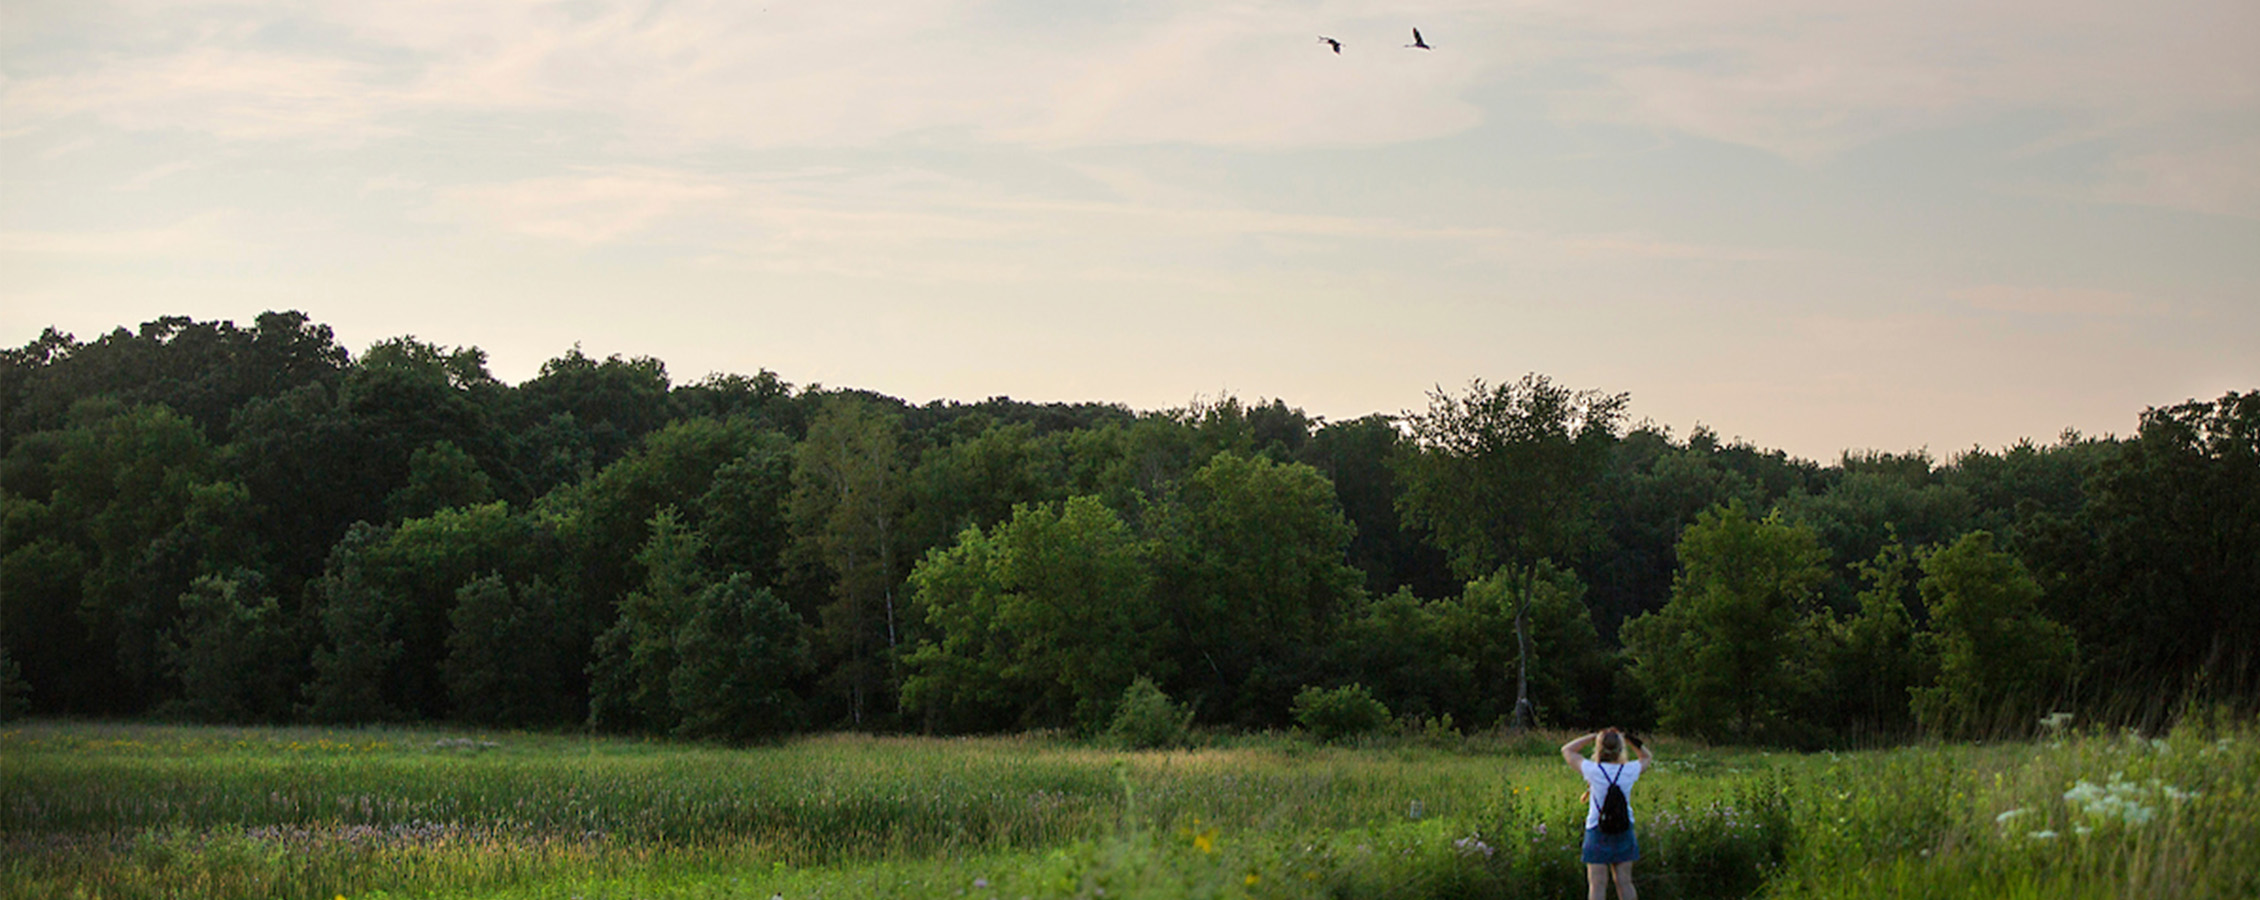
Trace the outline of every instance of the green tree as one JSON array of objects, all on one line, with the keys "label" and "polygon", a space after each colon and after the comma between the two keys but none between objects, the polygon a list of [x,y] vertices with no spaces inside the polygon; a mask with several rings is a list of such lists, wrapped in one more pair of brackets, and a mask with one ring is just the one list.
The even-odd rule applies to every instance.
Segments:
[{"label": "green tree", "polygon": [[1516,615],[1517,664],[1515,722],[1519,728],[1531,725],[1527,607],[1535,586],[1538,560],[1554,556],[1565,557],[1594,539],[1590,508],[1592,487],[1605,468],[1629,395],[1572,390],[1532,373],[1513,384],[1491,387],[1476,378],[1463,396],[1434,390],[1428,411],[1408,417],[1413,448],[1399,457],[1399,474],[1406,487],[1397,504],[1408,521],[1429,529],[1462,577],[1473,581],[1506,565],[1523,573]]},{"label": "green tree", "polygon": [[[1451,601],[1423,601],[1409,589],[1401,589],[1382,597],[1362,597],[1351,605],[1328,648],[1332,656],[1329,670],[1369,687],[1390,709],[1407,716],[1434,717],[1448,713],[1463,721],[1479,721],[1469,712],[1483,702],[1475,671],[1480,661],[1467,655],[1465,646],[1451,640],[1452,630],[1447,624]],[[1479,648],[1492,656],[1499,656],[1496,646]],[[1511,620],[1504,620],[1507,634],[1511,636]]]},{"label": "green tree", "polygon": [[711,581],[699,560],[704,550],[701,537],[683,524],[672,505],[661,509],[651,520],[651,536],[636,559],[646,573],[642,588],[621,599],[614,624],[598,639],[596,660],[591,664],[590,722],[597,727],[617,730],[640,729],[662,732],[673,730],[682,720],[672,698],[672,679],[679,662],[675,638],[694,614],[697,596]]},{"label": "green tree", "polygon": [[0,451],[17,437],[62,427],[69,409],[80,401],[104,395],[126,405],[163,405],[190,419],[208,436],[219,437],[234,409],[251,399],[276,395],[303,384],[334,382],[349,360],[327,326],[312,324],[304,313],[262,312],[251,329],[238,328],[232,321],[198,322],[186,317],[165,317],[142,324],[136,332],[120,328],[87,344],[49,328],[24,348],[0,352]]},{"label": "green tree", "polygon": [[1437,597],[1455,592],[1461,582],[1453,578],[1443,553],[1406,527],[1395,504],[1402,484],[1391,464],[1407,440],[1393,417],[1375,414],[1348,421],[1324,423],[1303,447],[1298,458],[1316,469],[1334,485],[1342,510],[1355,531],[1346,553],[1351,566],[1364,573],[1367,592],[1381,597],[1404,586],[1420,596]]},{"label": "green tree", "polygon": [[1627,621],[1622,632],[1634,661],[1633,673],[1656,703],[1664,729],[1715,740],[1748,741],[1784,740],[1793,721],[1790,708],[1802,690],[1796,675],[1810,651],[1803,626],[1816,606],[1816,589],[1825,575],[1826,553],[1811,530],[1774,516],[1753,520],[1739,503],[1706,512],[1684,531],[1677,550],[1681,566],[1670,600],[1662,610]]},{"label": "green tree", "polygon": [[1676,560],[1674,549],[1682,531],[1707,509],[1739,500],[1754,510],[1772,505],[1760,482],[1735,465],[1736,453],[1748,448],[1722,448],[1711,431],[1698,426],[1685,442],[1674,442],[1666,429],[1637,427],[1618,441],[1611,454],[1611,466],[1596,487],[1595,515],[1606,538],[1581,560],[1570,558],[1592,580],[1590,598],[1600,633],[1613,638],[1624,619],[1660,608],[1669,596]]},{"label": "green tree", "polygon": [[1839,478],[1817,494],[1797,492],[1783,498],[1778,506],[1785,516],[1809,525],[1840,566],[1824,585],[1824,597],[1837,609],[1848,609],[1856,603],[1857,585],[1852,564],[1873,558],[1894,539],[1916,546],[1947,544],[1968,530],[1975,509],[1970,496],[1960,487],[1933,478],[1927,453],[1907,454],[1844,454]]},{"label": "green tree", "polygon": [[1366,735],[1382,730],[1390,721],[1391,713],[1387,706],[1374,697],[1364,685],[1355,683],[1332,689],[1323,689],[1313,686],[1304,687],[1294,697],[1291,711],[1295,722],[1319,740],[1329,742]]},{"label": "green tree", "polygon": [[[473,348],[449,350],[404,337],[376,343],[332,385],[316,382],[246,403],[230,418],[231,439],[225,451],[231,476],[247,488],[265,544],[273,549],[277,586],[284,588],[320,573],[330,548],[354,522],[391,522],[386,501],[409,485],[416,451],[446,441],[477,461],[502,457],[496,416],[505,390],[484,370],[484,354]],[[414,506],[415,488],[400,501]]]},{"label": "green tree", "polygon": [[316,722],[339,723],[396,720],[405,716],[387,691],[403,649],[395,619],[382,592],[367,578],[360,550],[386,538],[388,530],[363,523],[350,530],[332,554],[332,565],[314,585],[317,618],[324,637],[313,653],[314,679],[307,685],[304,715]]},{"label": "green tree", "polygon": [[30,700],[31,688],[24,678],[21,669],[4,643],[0,643],[0,722],[14,721],[28,714],[31,708]]},{"label": "green tree", "polygon": [[2076,628],[2095,700],[2154,722],[2189,704],[2217,702],[2252,710],[2260,700],[2260,572],[2260,389],[2144,411],[2138,433],[2098,468],[2086,489],[2091,500],[2069,524],[2045,543],[2028,536],[2019,551],[2042,550],[2050,614]]},{"label": "green tree", "polygon": [[675,651],[679,661],[670,678],[670,696],[680,718],[675,732],[682,736],[747,741],[770,738],[790,732],[801,720],[800,700],[791,687],[811,662],[803,622],[789,607],[743,572],[703,589],[695,600],[695,610],[676,635]]},{"label": "green tree", "polygon": [[934,551],[914,569],[911,579],[916,604],[933,635],[907,655],[904,707],[927,714],[929,724],[952,729],[1073,725],[1090,731],[1104,726],[1125,689],[1142,673],[1165,674],[1160,652],[1161,615],[1150,599],[1151,575],[1145,549],[1121,520],[1095,497],[1081,495],[1057,505],[1024,505],[989,533],[967,528],[953,547]]},{"label": "green tree", "polygon": [[216,479],[216,455],[194,423],[160,406],[125,407],[107,400],[90,400],[74,406],[68,427],[50,442],[26,440],[15,449],[35,459],[19,461],[14,470],[45,469],[32,487],[46,489],[46,501],[33,520],[11,516],[11,524],[38,522],[41,532],[10,532],[8,542],[48,538],[73,546],[76,554],[45,554],[47,562],[61,562],[70,555],[82,564],[76,612],[98,652],[114,669],[113,696],[97,709],[116,713],[144,709],[164,691],[160,641],[178,613],[178,599],[201,570],[194,555],[168,552],[204,492]]},{"label": "green tree", "polygon": [[1927,681],[1916,643],[1917,635],[1907,600],[1915,588],[1916,554],[1894,538],[1875,557],[1854,567],[1864,586],[1857,596],[1858,610],[1842,618],[1825,609],[1816,614],[1825,620],[1830,657],[1824,681],[1831,702],[1824,705],[1830,725],[1847,737],[1875,739],[1904,735],[1912,728],[1911,692]]},{"label": "green tree", "polygon": [[261,579],[255,573],[239,571],[230,575],[210,575],[198,578],[180,599],[181,613],[176,625],[165,634],[161,647],[163,670],[179,687],[179,697],[166,706],[169,713],[199,721],[233,723],[273,722],[288,714],[299,663],[298,648],[275,597],[263,593]]},{"label": "green tree", "polygon": [[1161,596],[1178,642],[1173,656],[1189,697],[1207,714],[1252,725],[1282,725],[1294,693],[1303,685],[1323,680],[1330,625],[1357,597],[1362,576],[1346,564],[1344,552],[1352,534],[1331,485],[1310,466],[1220,451],[1173,490],[1154,528],[1162,538]]},{"label": "green tree", "polygon": [[[0,498],[0,509],[5,509],[9,548],[0,561],[0,632],[13,661],[17,661],[34,709],[43,712],[104,710],[104,696],[120,693],[113,657],[77,615],[86,565],[84,553],[75,543],[38,533],[47,506],[10,495]],[[40,534],[23,544],[24,535]]]},{"label": "green tree", "polygon": [[1148,677],[1139,676],[1124,692],[1106,732],[1108,739],[1119,745],[1132,749],[1157,749],[1183,746],[1189,741],[1192,712],[1174,701]]},{"label": "green tree", "polygon": [[1487,578],[1468,583],[1460,596],[1437,604],[1442,633],[1439,648],[1452,658],[1466,661],[1470,683],[1462,690],[1463,704],[1455,711],[1462,720],[1473,723],[1493,721],[1513,712],[1497,703],[1521,674],[1524,657],[1514,651],[1518,612],[1527,638],[1528,681],[1536,696],[1548,699],[1531,710],[1534,718],[1555,725],[1595,721],[1608,702],[1615,669],[1608,651],[1603,647],[1584,600],[1586,588],[1576,574],[1542,559],[1527,586],[1523,574],[1505,566]]},{"label": "green tree", "polygon": [[[586,646],[615,622],[620,599],[641,585],[646,574],[633,558],[649,542],[653,518],[662,507],[675,506],[679,520],[706,538],[739,526],[764,529],[761,534],[731,533],[719,544],[709,542],[707,552],[721,571],[734,571],[737,565],[754,566],[762,544],[780,540],[757,496],[778,486],[759,483],[771,462],[753,458],[779,451],[781,437],[749,419],[693,419],[674,422],[648,434],[632,451],[586,480],[555,489],[535,504],[534,515],[553,526],[569,552],[569,575],[557,581],[568,593],[564,627]],[[751,466],[732,470],[726,479],[723,470],[734,465]]]},{"label": "green tree", "polygon": [[761,586],[777,585],[784,577],[784,555],[792,539],[786,515],[795,449],[790,437],[770,430],[753,435],[741,456],[715,469],[708,487],[690,507],[696,510],[697,529],[706,548],[708,566],[719,578],[744,572]]},{"label": "green tree", "polygon": [[2066,695],[2077,663],[2077,648],[2070,630],[2040,614],[2035,603],[2042,591],[2016,558],[1995,548],[1992,534],[1975,530],[1921,561],[1924,577],[1919,585],[1930,619],[1927,640],[1937,653],[1937,682],[1914,691],[1914,713],[1928,730],[1955,734],[2003,734],[2028,725]]},{"label": "green tree", "polygon": [[553,421],[568,423],[578,433],[572,441],[588,447],[593,468],[606,468],[674,417],[669,390],[669,377],[663,362],[649,357],[624,359],[616,354],[600,361],[587,356],[576,346],[566,354],[544,363],[537,376],[518,386],[511,416],[524,427]]},{"label": "green tree", "polygon": [[495,499],[491,480],[474,459],[451,442],[442,440],[418,449],[411,455],[407,482],[385,499],[388,520],[393,521],[429,516],[441,510],[483,504]]},{"label": "green tree", "polygon": [[821,629],[832,685],[844,695],[850,723],[862,728],[871,698],[887,690],[900,637],[897,609],[899,531],[904,503],[900,418],[857,397],[843,395],[827,399],[798,449],[788,513],[800,557],[823,567],[833,577],[833,601],[820,611]]},{"label": "green tree", "polygon": [[911,546],[941,546],[965,527],[989,528],[1008,518],[1017,504],[1064,500],[1064,484],[1048,484],[1037,458],[1039,445],[1032,425],[1022,424],[994,424],[984,416],[971,416],[957,423],[962,428],[980,427],[978,431],[927,449],[906,476],[908,506],[904,530]]},{"label": "green tree", "polygon": [[468,582],[457,590],[443,670],[453,719],[477,724],[519,727],[560,725],[576,720],[580,706],[568,648],[560,645],[564,636],[558,625],[559,594],[539,577],[516,588],[500,574],[489,574]]}]

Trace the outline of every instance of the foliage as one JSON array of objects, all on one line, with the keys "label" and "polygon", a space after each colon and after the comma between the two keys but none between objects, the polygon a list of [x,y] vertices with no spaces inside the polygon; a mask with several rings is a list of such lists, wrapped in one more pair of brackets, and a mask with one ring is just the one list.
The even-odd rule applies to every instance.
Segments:
[{"label": "foliage", "polygon": [[1095,730],[1110,720],[1115,702],[1140,674],[1161,666],[1156,635],[1162,620],[1149,597],[1150,567],[1145,546],[1095,497],[1081,495],[1058,505],[1020,506],[1010,520],[987,532],[969,527],[952,547],[932,552],[911,574],[915,604],[932,636],[909,654],[903,695],[905,707],[926,714],[930,725],[951,730],[995,726],[1000,718],[1021,727],[1070,725]]},{"label": "foliage", "polygon": [[1205,716],[1246,725],[1284,725],[1287,706],[1296,689],[1324,677],[1324,649],[1332,638],[1329,626],[1352,602],[1362,578],[1343,561],[1351,530],[1328,483],[1311,467],[1226,451],[1215,454],[1171,493],[1153,528],[1161,534],[1158,593],[1171,626],[1172,656],[1182,695],[1192,698]]},{"label": "foliage", "polygon": [[1865,587],[1857,594],[1858,610],[1845,617],[1823,609],[1816,637],[1820,639],[1824,670],[1817,675],[1832,703],[1822,704],[1827,713],[1814,717],[1843,736],[1855,739],[1886,739],[1907,735],[1913,727],[1910,692],[1932,680],[1921,649],[1909,605],[1917,562],[1914,552],[1896,541],[1885,545],[1873,559],[1855,566]]},{"label": "foliage", "polygon": [[1408,417],[1413,451],[1399,457],[1399,476],[1406,484],[1398,507],[1407,517],[1432,531],[1463,578],[1479,578],[1508,563],[1529,563],[1574,545],[1591,524],[1587,516],[1588,486],[1600,473],[1629,396],[1568,389],[1534,373],[1512,384],[1493,387],[1474,379],[1463,396],[1434,390],[1427,413]]},{"label": "foliage", "polygon": [[1361,684],[1354,683],[1329,690],[1307,685],[1295,696],[1292,714],[1298,724],[1319,740],[1329,742],[1376,733],[1387,726],[1391,717],[1389,709],[1379,701]]},{"label": "foliage", "polygon": [[810,664],[808,644],[800,618],[765,588],[757,588],[749,574],[737,573],[704,589],[695,599],[692,614],[676,634],[674,648],[678,661],[669,679],[670,696],[679,719],[675,732],[686,736],[741,741],[776,738],[798,728],[803,710],[791,684]]},{"label": "foliage", "polygon": [[1804,683],[1797,677],[1802,655],[1810,646],[1801,633],[1823,574],[1825,555],[1812,531],[1774,516],[1754,520],[1738,503],[1706,512],[1684,532],[1678,551],[1682,567],[1669,604],[1662,610],[1625,623],[1623,634],[1634,659],[1634,674],[1655,699],[1665,729],[1721,740],[1788,740],[1795,721],[1789,712]]},{"label": "foliage", "polygon": [[442,440],[418,449],[411,455],[407,483],[387,497],[385,504],[389,520],[426,517],[441,510],[483,504],[495,499],[491,480],[472,457],[450,442]]},{"label": "foliage", "polygon": [[[558,564],[557,538],[547,523],[513,513],[504,503],[445,510],[385,527],[358,526],[341,540],[316,588],[317,610],[324,625],[327,664],[336,665],[349,656],[376,668],[349,677],[375,680],[373,685],[345,684],[342,674],[318,674],[321,690],[378,690],[382,708],[404,716],[438,718],[450,713],[446,666],[459,589],[476,579],[494,573],[523,583]],[[554,638],[565,647],[577,647],[582,639],[568,632]],[[350,707],[329,707],[328,715],[352,716]]]},{"label": "foliage", "polygon": [[2229,702],[2252,708],[2260,690],[2260,604],[2253,601],[2260,577],[2260,390],[2145,410],[2138,434],[2098,466],[2085,488],[2090,498],[2068,526],[2048,535],[2036,555],[2048,588],[2048,613],[2074,629],[2087,665],[2084,681],[2104,708],[2133,711],[2144,723],[2162,720],[2190,703]]},{"label": "foliage", "polygon": [[11,721],[24,717],[30,710],[29,696],[31,687],[22,676],[21,669],[4,644],[0,644],[0,722]]},{"label": "foliage", "polygon": [[[1848,564],[1872,559],[1894,540],[1917,546],[1944,545],[1969,529],[1974,510],[1970,495],[1961,487],[1935,480],[1927,454],[1911,454],[1847,454],[1840,467],[1842,475],[1818,493],[1796,492],[1782,499],[1779,507],[1785,517],[1810,527],[1834,560]],[[1857,587],[1848,569],[1837,568],[1823,586],[1823,595],[1837,608],[1851,607]]]},{"label": "foliage", "polygon": [[1132,749],[1163,749],[1183,746],[1189,741],[1192,712],[1174,701],[1149,678],[1140,676],[1125,689],[1105,733],[1107,738],[1117,745]]},{"label": "foliage", "polygon": [[1572,556],[1591,585],[1596,628],[1610,638],[1624,619],[1660,608],[1668,597],[1676,560],[1674,548],[1681,533],[1705,509],[1738,501],[1753,509],[1766,509],[1774,499],[1765,484],[1781,480],[1786,461],[1758,454],[1745,445],[1721,447],[1714,434],[1699,426],[1684,442],[1675,442],[1667,431],[1650,426],[1632,429],[1612,449],[1610,467],[1596,487],[1596,516],[1604,523],[1605,535],[1583,560]]},{"label": "foliage", "polygon": [[[2130,437],[2062,437],[1955,454],[1848,452],[1824,466],[1696,429],[1682,438],[1649,423],[1625,430],[1625,396],[1566,389],[1542,376],[1433,394],[1425,411],[1326,422],[1280,399],[1199,398],[1180,408],[1137,412],[1116,404],[934,401],[918,407],[873,391],[795,386],[766,371],[674,385],[660,360],[566,352],[515,386],[493,377],[484,351],[393,336],[351,355],[303,312],[267,312],[250,327],[170,316],[83,342],[53,329],[0,355],[0,637],[20,679],[7,695],[36,715],[237,715],[233,700],[190,713],[189,662],[257,633],[261,685],[195,687],[205,699],[236,694],[319,721],[559,721],[602,697],[611,726],[657,735],[681,726],[666,652],[706,586],[742,576],[801,620],[812,660],[783,683],[801,727],[988,731],[1035,723],[1103,728],[1129,679],[1144,673],[1214,726],[1284,727],[1297,686],[1359,681],[1409,720],[1488,724],[1505,715],[1638,723],[1688,696],[1661,669],[1630,670],[1674,642],[1759,661],[1757,689],[1727,700],[1723,718],[1689,730],[1797,745],[1852,745],[1909,735],[1917,690],[1936,728],[2022,731],[2027,713],[1970,711],[1945,700],[1998,682],[1943,668],[1955,639],[1917,599],[1918,562],[1981,530],[2037,584],[2036,614],[2067,627],[2077,647],[2071,688],[2049,706],[2153,729],[2215,701],[2250,710],[2260,695],[2260,525],[2260,391],[2148,408]],[[909,663],[920,647],[946,645],[903,579],[972,526],[993,541],[1022,505],[1053,507],[1087,496],[1114,516],[1145,574],[1133,643],[1073,664],[1047,648],[1014,677]],[[1737,632],[1667,608],[1694,588],[1679,543],[1709,508],[1739,504],[1747,519],[1803,526],[1823,552],[1819,579],[1746,648],[1710,646]],[[631,594],[651,598],[639,554],[669,507],[704,576],[644,641],[649,667],[629,674],[618,625]],[[209,577],[255,583],[274,611],[217,616],[196,584]],[[912,712],[901,715],[919,682],[957,685]],[[989,658],[1020,655],[1009,632],[994,632]],[[552,684],[488,690],[504,673]],[[646,711],[615,717],[631,695]]]},{"label": "foliage", "polygon": [[448,656],[443,666],[453,716],[468,723],[509,726],[555,726],[577,721],[582,701],[570,691],[572,654],[559,629],[561,595],[542,578],[515,585],[499,574],[488,574],[459,587],[450,619],[452,627],[447,640]]},{"label": "foliage", "polygon": [[194,720],[212,722],[268,722],[281,720],[290,712],[291,688],[298,680],[298,647],[274,597],[266,594],[260,576],[241,571],[227,576],[201,576],[180,599],[181,613],[177,628],[166,635],[162,643],[163,667],[179,687],[179,698],[168,705],[169,712]]},{"label": "foliage", "polygon": [[2069,629],[2042,616],[2034,604],[2042,591],[2017,559],[1995,548],[1991,533],[1976,530],[1923,560],[1921,589],[1930,620],[1929,638],[1939,654],[1936,684],[1914,691],[1914,713],[1928,729],[1957,734],[1998,734],[2037,719],[2066,695],[2076,664],[2076,647]]},{"label": "foliage", "polygon": [[1397,506],[1407,519],[1431,530],[1461,576],[1474,580],[1508,564],[1523,570],[1515,617],[1518,661],[1515,724],[1531,725],[1532,704],[1528,690],[1529,647],[1526,618],[1539,560],[1574,550],[1593,540],[1591,489],[1606,465],[1629,395],[1570,390],[1534,373],[1513,384],[1490,387],[1474,379],[1463,397],[1434,390],[1427,413],[1410,417],[1412,444],[1397,460],[1405,488]]},{"label": "foliage", "polygon": [[590,724],[608,730],[673,730],[681,721],[681,712],[673,701],[672,685],[679,662],[676,640],[696,610],[697,597],[712,580],[699,561],[704,541],[684,524],[672,506],[659,509],[650,523],[651,536],[635,559],[646,573],[642,587],[621,600],[614,623],[598,638],[596,658],[591,664],[592,686]]},{"label": "foliage", "polygon": [[899,417],[852,394],[841,394],[825,400],[797,451],[788,514],[799,558],[828,570],[833,580],[832,601],[820,611],[827,642],[819,649],[831,673],[829,686],[843,695],[849,722],[860,726],[886,683],[901,639],[896,603],[903,482]]},{"label": "foliage", "polygon": [[1395,504],[1403,485],[1392,464],[1407,441],[1393,417],[1376,414],[1341,422],[1327,422],[1317,429],[1297,456],[1333,484],[1339,504],[1354,533],[1346,552],[1348,564],[1365,575],[1365,588],[1372,596],[1384,596],[1404,587],[1419,596],[1447,596],[1457,589],[1460,581],[1452,576],[1443,553],[1406,525]]},{"label": "foliage", "polygon": [[359,551],[386,538],[388,530],[361,525],[348,533],[333,556],[332,566],[315,585],[316,612],[324,641],[313,650],[314,677],[307,686],[304,716],[314,722],[366,722],[399,719],[404,713],[390,698],[387,683],[403,651],[395,617],[366,573]]},{"label": "foliage", "polygon": [[[1500,703],[1512,695],[1519,661],[1513,655],[1516,610],[1520,605],[1529,642],[1530,695],[1545,700],[1533,709],[1538,721],[1557,728],[1570,723],[1607,721],[1615,662],[1598,636],[1585,601],[1586,587],[1574,573],[1541,559],[1526,581],[1511,569],[1502,569],[1486,578],[1468,583],[1459,598],[1440,605],[1444,639],[1440,647],[1472,664],[1473,682],[1466,691],[1472,702],[1457,711],[1469,722],[1492,722],[1512,713]],[[1527,590],[1527,603],[1516,601]]]}]

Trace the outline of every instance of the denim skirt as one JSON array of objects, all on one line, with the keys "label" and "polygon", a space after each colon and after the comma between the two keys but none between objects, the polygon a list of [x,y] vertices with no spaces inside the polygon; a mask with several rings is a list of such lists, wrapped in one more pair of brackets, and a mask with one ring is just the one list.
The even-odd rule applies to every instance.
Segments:
[{"label": "denim skirt", "polygon": [[1640,853],[1635,830],[1629,829],[1619,834],[1606,834],[1596,829],[1587,829],[1584,834],[1582,846],[1582,861],[1587,864],[1611,865],[1639,860]]}]

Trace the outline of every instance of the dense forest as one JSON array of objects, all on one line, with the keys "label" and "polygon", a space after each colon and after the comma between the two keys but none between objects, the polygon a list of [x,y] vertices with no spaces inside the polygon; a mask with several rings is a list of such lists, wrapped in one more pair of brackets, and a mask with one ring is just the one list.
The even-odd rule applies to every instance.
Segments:
[{"label": "dense forest", "polygon": [[271,312],[248,327],[170,317],[84,342],[54,331],[0,355],[0,707],[13,716],[156,716],[220,722],[439,720],[751,740],[818,728],[953,733],[1106,726],[1129,695],[1158,690],[1203,725],[1232,728],[1286,727],[1313,696],[1354,697],[1420,728],[1620,722],[1726,741],[1812,746],[2018,729],[2053,711],[2139,726],[2260,697],[2260,390],[2142,410],[2129,437],[2079,436],[1957,454],[1850,452],[1828,465],[1630,420],[1626,395],[1564,387],[1541,375],[1436,390],[1424,410],[1324,422],[1281,400],[1214,399],[1171,410],[993,400],[913,405],[872,392],[790,384],[769,371],[674,384],[660,360],[562,354],[518,386],[494,379],[481,352],[396,337],[352,355],[304,313]]}]

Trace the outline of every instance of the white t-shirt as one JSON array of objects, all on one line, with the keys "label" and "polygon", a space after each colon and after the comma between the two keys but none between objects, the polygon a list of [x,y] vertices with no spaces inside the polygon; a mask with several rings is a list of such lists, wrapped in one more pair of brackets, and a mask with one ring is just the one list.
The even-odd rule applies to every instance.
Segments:
[{"label": "white t-shirt", "polygon": [[1610,763],[1604,764],[1586,760],[1580,760],[1580,770],[1589,786],[1589,799],[1585,827],[1590,830],[1599,826],[1600,806],[1604,802],[1611,777],[1615,778],[1615,785],[1625,793],[1630,811],[1629,802],[1633,786],[1643,772],[1643,764],[1636,760],[1621,764]]}]

